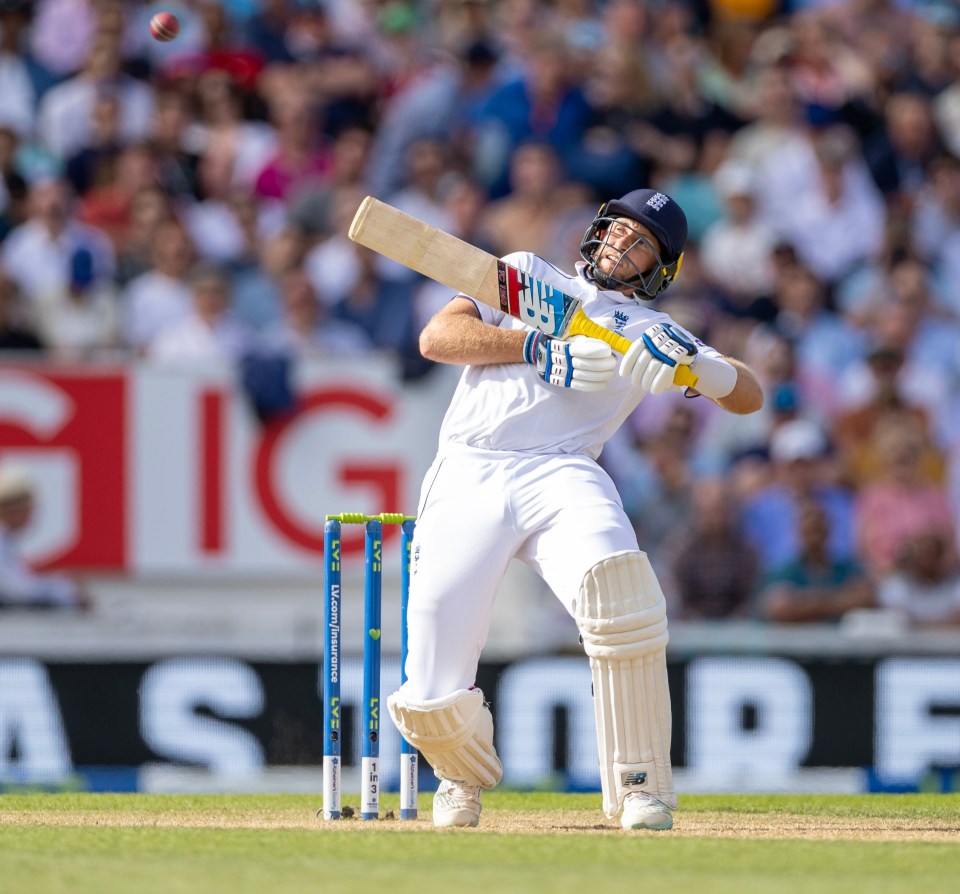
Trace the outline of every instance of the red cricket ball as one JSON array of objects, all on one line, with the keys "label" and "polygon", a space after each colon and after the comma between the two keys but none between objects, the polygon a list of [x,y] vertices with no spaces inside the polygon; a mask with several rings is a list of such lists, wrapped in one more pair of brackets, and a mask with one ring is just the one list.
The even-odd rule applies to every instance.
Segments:
[{"label": "red cricket ball", "polygon": [[153,16],[150,22],[150,30],[152,37],[158,41],[165,42],[173,40],[178,35],[180,28],[180,24],[178,19],[173,13],[167,12],[160,12]]}]

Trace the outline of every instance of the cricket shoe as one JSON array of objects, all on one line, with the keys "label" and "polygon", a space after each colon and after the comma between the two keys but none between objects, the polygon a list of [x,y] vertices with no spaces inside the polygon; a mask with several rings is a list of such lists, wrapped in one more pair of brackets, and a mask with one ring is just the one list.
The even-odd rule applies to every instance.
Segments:
[{"label": "cricket shoe", "polygon": [[632,792],[626,795],[621,820],[621,826],[626,829],[670,830],[673,824],[671,809],[660,800],[644,792]]},{"label": "cricket shoe", "polygon": [[442,779],[433,799],[433,822],[435,826],[446,827],[476,827],[479,823],[481,808],[481,786],[456,783]]}]

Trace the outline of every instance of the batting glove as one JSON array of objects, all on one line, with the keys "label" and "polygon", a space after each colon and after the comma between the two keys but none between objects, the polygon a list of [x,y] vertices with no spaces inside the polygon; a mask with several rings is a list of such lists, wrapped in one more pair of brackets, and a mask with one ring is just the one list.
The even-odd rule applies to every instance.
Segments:
[{"label": "batting glove", "polygon": [[614,374],[617,364],[611,347],[603,341],[585,336],[576,336],[569,341],[554,339],[540,331],[534,329],[528,335],[524,344],[524,361],[536,366],[539,376],[551,385],[583,391],[598,391],[603,390]]},{"label": "batting glove", "polygon": [[645,330],[640,339],[634,342],[622,358],[619,369],[620,377],[630,377],[634,386],[642,387],[651,394],[662,394],[674,386],[674,376],[678,364],[691,365],[698,352],[693,337],[674,323],[657,323]]}]

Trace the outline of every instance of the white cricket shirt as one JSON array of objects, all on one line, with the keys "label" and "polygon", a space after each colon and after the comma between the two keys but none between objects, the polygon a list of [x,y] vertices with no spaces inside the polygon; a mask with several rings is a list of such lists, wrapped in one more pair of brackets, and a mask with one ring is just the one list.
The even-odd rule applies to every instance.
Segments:
[{"label": "white cricket shirt", "polygon": [[[554,454],[584,454],[596,460],[603,446],[644,397],[647,391],[615,373],[604,391],[583,392],[546,383],[539,377],[536,366],[519,362],[514,364],[466,365],[440,430],[440,453],[447,444],[462,444],[490,450]],[[602,326],[632,341],[640,337],[645,329],[658,322],[668,322],[685,332],[666,314],[621,293],[600,289],[581,275],[584,265],[578,262],[576,275],[566,274],[539,257],[524,251],[503,256],[504,261],[582,300],[584,314]],[[487,305],[476,302],[482,321],[505,329],[529,329],[524,323]],[[702,352],[719,358],[720,353],[691,336]]]}]

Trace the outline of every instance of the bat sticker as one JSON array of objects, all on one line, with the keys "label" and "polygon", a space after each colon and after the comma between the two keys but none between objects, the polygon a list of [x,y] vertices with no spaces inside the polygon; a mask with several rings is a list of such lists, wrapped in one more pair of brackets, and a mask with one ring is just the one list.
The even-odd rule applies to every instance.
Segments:
[{"label": "bat sticker", "polygon": [[517,318],[532,327],[540,330],[553,337],[562,338],[565,334],[572,316],[580,306],[580,301],[548,283],[546,283],[498,260],[497,264],[501,311]]}]

